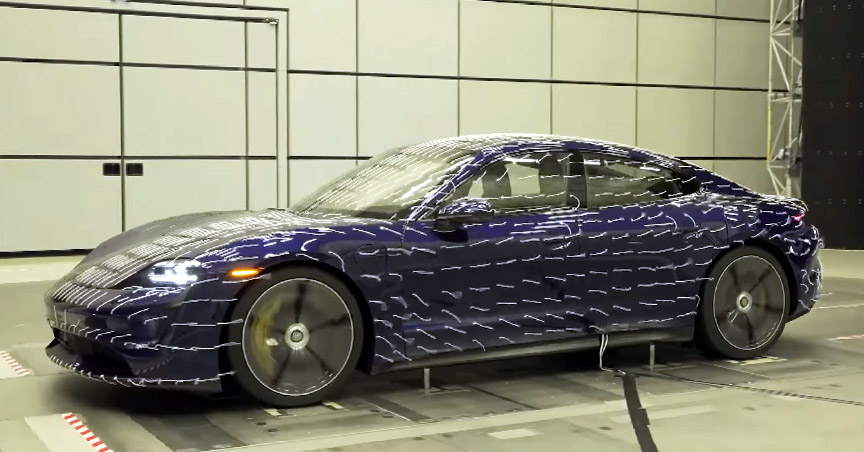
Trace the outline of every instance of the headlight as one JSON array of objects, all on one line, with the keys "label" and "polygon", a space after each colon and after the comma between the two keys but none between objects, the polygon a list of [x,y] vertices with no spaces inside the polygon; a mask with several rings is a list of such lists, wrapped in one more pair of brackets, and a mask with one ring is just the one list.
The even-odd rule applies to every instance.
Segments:
[{"label": "headlight", "polygon": [[202,266],[200,262],[193,260],[174,260],[159,262],[151,266],[145,275],[148,281],[154,284],[186,285],[198,281],[201,274]]}]

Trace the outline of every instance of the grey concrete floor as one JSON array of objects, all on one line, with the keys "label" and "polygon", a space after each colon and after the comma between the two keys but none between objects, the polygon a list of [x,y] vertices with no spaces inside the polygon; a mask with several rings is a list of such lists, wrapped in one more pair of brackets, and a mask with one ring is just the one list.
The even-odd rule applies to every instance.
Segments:
[{"label": "grey concrete floor", "polygon": [[[72,452],[97,450],[78,435],[60,415],[71,411],[106,445],[117,452],[187,452],[229,449],[260,452],[317,450],[346,451],[517,451],[527,450],[640,451],[623,396],[621,377],[598,370],[596,353],[590,352],[432,369],[432,393],[424,396],[421,371],[409,371],[370,377],[357,374],[341,396],[320,406],[278,411],[242,399],[205,397],[191,393],[114,387],[80,378],[50,363],[42,351],[51,336],[43,320],[41,298],[49,282],[0,283],[0,347],[30,373],[20,377],[0,358],[0,452]],[[789,324],[782,338],[766,358],[744,362],[710,359],[682,346],[657,346],[657,370],[667,378],[640,376],[636,382],[650,421],[650,431],[660,451],[864,451],[864,279],[828,278],[825,283],[826,296],[812,313]],[[620,369],[644,372],[648,355],[646,346],[610,351],[606,360]]]}]

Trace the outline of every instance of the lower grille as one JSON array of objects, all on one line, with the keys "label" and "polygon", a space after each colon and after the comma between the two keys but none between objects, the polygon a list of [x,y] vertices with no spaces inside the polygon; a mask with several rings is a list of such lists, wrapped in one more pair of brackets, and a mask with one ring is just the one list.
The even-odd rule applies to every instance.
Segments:
[{"label": "lower grille", "polygon": [[117,375],[132,375],[132,371],[126,360],[116,351],[102,344],[95,341],[71,334],[61,330],[53,329],[55,339],[65,348],[74,354],[79,356],[87,362],[89,368],[95,372]]}]

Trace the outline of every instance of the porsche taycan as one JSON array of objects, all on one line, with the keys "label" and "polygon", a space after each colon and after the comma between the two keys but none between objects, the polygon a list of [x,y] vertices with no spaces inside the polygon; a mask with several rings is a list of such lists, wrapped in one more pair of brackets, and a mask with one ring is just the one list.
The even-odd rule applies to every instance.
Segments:
[{"label": "porsche taycan", "polygon": [[313,403],[333,395],[356,369],[370,373],[530,354],[565,352],[607,344],[614,346],[653,341],[688,341],[710,353],[737,359],[759,356],[776,342],[787,322],[808,312],[820,295],[819,232],[805,221],[806,206],[796,199],[761,195],[709,171],[677,159],[613,143],[558,136],[502,134],[443,139],[384,152],[285,210],[217,212],[185,215],[142,225],[103,242],[46,293],[46,316],[55,336],[46,353],[58,364],[91,379],[128,386],[179,386],[217,391],[237,386],[267,404],[286,407]]}]

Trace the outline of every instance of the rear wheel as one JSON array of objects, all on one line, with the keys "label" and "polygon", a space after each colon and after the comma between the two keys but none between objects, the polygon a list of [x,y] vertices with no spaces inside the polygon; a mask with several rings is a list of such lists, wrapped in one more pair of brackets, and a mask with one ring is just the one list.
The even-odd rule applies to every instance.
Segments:
[{"label": "rear wheel", "polygon": [[345,285],[331,274],[313,267],[293,267],[273,272],[270,279],[260,279],[243,295],[233,310],[229,330],[229,340],[241,345],[229,348],[228,357],[238,384],[247,392],[259,400],[270,405],[290,407],[316,403],[330,396],[342,386],[356,367],[362,346],[363,328],[361,316],[354,297]]},{"label": "rear wheel", "polygon": [[758,356],[772,346],[782,333],[787,319],[790,303],[790,291],[788,279],[779,262],[768,252],[757,247],[744,246],[727,253],[718,260],[705,287],[699,314],[698,333],[698,342],[705,350],[735,359],[746,359]]}]

